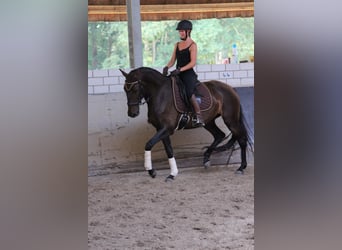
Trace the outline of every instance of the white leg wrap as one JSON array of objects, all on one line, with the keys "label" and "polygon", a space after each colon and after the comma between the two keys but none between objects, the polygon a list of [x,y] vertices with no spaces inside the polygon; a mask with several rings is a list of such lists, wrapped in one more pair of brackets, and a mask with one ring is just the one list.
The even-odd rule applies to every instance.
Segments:
[{"label": "white leg wrap", "polygon": [[144,166],[146,170],[151,170],[152,168],[151,152],[152,151],[145,151],[145,157]]},{"label": "white leg wrap", "polygon": [[177,176],[178,172],[178,170],[176,162],[174,157],[168,159],[171,170],[171,175],[173,176]]}]

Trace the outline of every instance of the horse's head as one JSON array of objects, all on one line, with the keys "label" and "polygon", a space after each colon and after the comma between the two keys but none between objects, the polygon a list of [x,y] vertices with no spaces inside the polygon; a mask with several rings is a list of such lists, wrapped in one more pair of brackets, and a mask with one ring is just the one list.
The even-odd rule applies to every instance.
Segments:
[{"label": "horse's head", "polygon": [[143,97],[141,81],[135,74],[131,72],[127,74],[127,73],[120,69],[121,73],[122,73],[126,80],[125,81],[124,88],[127,98],[128,112],[128,116],[133,117],[135,117],[139,115],[139,105],[143,103],[141,101]]}]

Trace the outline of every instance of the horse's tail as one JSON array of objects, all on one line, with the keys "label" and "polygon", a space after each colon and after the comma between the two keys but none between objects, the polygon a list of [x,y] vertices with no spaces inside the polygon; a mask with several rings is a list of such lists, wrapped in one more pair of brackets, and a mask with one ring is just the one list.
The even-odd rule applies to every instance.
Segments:
[{"label": "horse's tail", "polygon": [[240,103],[240,123],[243,128],[244,132],[245,131],[247,139],[247,142],[252,152],[254,153],[253,144],[254,146],[254,134],[252,130],[248,124],[248,123],[241,105]]}]

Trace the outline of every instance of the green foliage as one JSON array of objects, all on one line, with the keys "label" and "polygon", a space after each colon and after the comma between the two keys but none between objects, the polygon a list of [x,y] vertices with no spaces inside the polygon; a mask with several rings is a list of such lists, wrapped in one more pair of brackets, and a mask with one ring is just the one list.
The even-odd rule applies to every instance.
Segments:
[{"label": "green foliage", "polygon": [[[198,46],[197,64],[211,64],[222,63],[222,59],[231,57],[231,48],[234,43],[237,44],[239,53],[239,60],[249,59],[249,56],[254,55],[254,17],[250,18],[203,19],[193,21],[193,29],[191,36]],[[88,69],[129,68],[129,58],[127,22],[88,22]],[[159,21],[153,22],[145,20],[142,24],[143,62],[144,66],[155,67],[163,67],[170,59],[175,43],[179,41],[178,33],[175,29],[178,21]]]},{"label": "green foliage", "polygon": [[127,23],[121,22],[89,22],[88,25],[88,69],[100,69],[113,68],[126,67],[129,63],[128,43],[127,38],[128,36]]}]

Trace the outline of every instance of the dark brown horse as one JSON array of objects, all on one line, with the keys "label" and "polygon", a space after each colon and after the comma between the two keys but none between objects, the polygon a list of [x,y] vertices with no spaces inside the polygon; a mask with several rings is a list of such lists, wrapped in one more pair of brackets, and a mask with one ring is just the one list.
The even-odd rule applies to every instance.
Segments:
[{"label": "dark brown horse", "polygon": [[[171,77],[165,76],[152,68],[142,67],[133,70],[129,73],[120,70],[126,79],[124,87],[127,96],[128,112],[128,116],[135,117],[139,115],[139,106],[144,98],[148,106],[148,121],[156,128],[157,132],[145,145],[145,168],[153,179],[156,175],[156,171],[152,168],[151,153],[151,149],[157,142],[162,141],[167,154],[171,170],[170,174],[166,180],[173,179],[177,175],[178,171],[171,144],[170,137],[174,132],[178,125],[180,114],[175,107],[171,84]],[[236,141],[239,143],[241,152],[241,164],[236,173],[242,173],[247,166],[246,155],[246,150],[249,137],[244,121],[239,97],[234,89],[230,86],[224,83],[217,81],[209,81],[202,83],[207,86],[212,96],[212,105],[210,109],[201,113],[205,123],[205,128],[215,137],[213,142],[204,153],[204,157],[203,162],[205,167],[210,166],[210,157],[213,151],[222,151],[227,150],[234,146]],[[222,117],[224,122],[231,132],[233,137],[224,145],[217,147],[225,138],[225,133],[220,130],[215,123],[215,119],[220,116]]]}]

